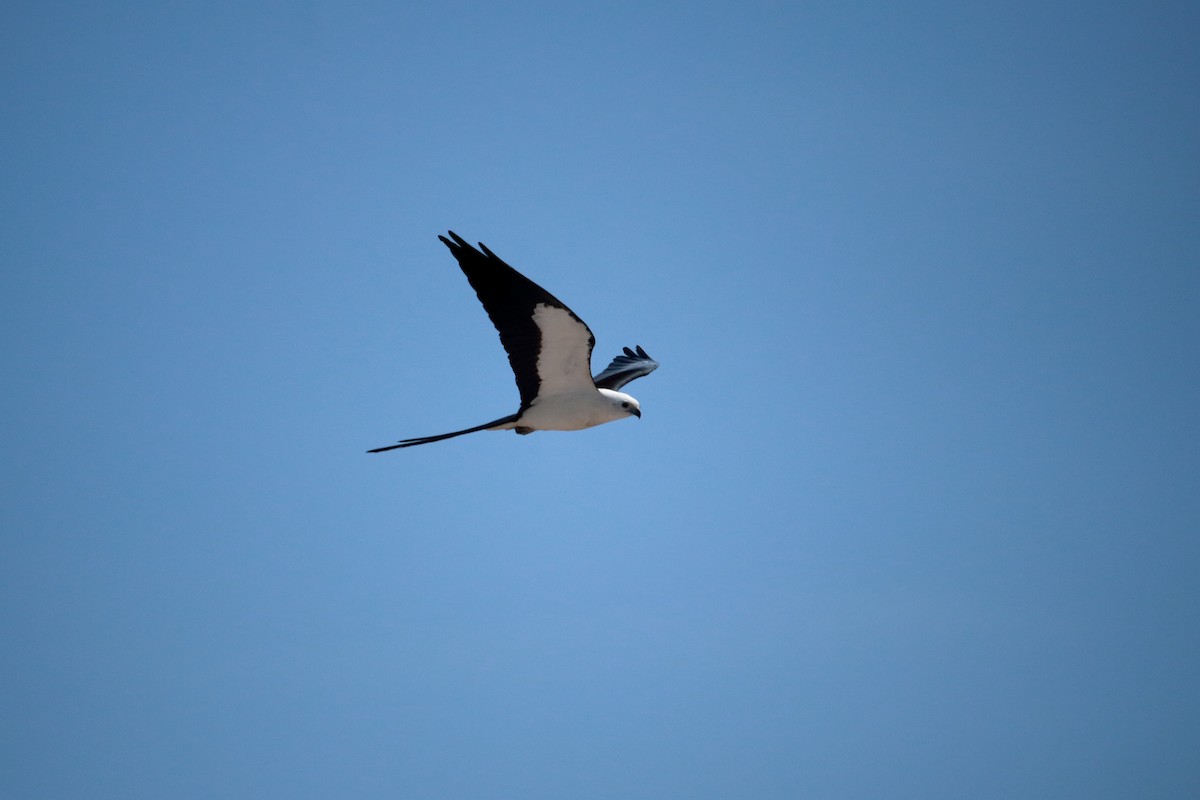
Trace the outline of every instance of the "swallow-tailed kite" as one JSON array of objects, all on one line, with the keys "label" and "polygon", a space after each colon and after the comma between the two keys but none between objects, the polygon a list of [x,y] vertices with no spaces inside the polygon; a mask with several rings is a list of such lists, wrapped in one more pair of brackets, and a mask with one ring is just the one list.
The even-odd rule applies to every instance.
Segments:
[{"label": "swallow-tailed kite", "polygon": [[367,451],[374,453],[438,441],[482,430],[514,430],[520,435],[539,430],[580,430],[630,416],[641,416],[639,401],[619,391],[624,385],[655,370],[660,365],[639,346],[634,351],[626,347],[602,372],[593,377],[590,372],[590,360],[595,338],[586,324],[560,301],[497,257],[481,242],[479,251],[451,231],[448,238],[438,236],[456,259],[497,330],[507,352],[521,398],[520,408],[516,413],[491,422],[455,432],[403,440],[399,443]]}]

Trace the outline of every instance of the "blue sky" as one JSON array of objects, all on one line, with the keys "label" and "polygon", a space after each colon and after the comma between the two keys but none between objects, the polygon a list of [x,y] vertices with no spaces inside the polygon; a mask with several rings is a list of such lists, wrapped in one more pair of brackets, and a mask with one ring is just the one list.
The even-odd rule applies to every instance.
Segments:
[{"label": "blue sky", "polygon": [[[1200,13],[1189,3],[395,3],[7,4],[0,14],[0,233],[4,443],[0,605],[0,795],[23,798],[1093,798],[1194,796],[1200,786],[1200,429],[1200,105]],[[630,387],[645,416],[574,434],[486,434],[370,457],[366,448],[481,423],[516,410],[517,393],[496,335],[438,235],[449,229],[483,243],[569,304],[597,333],[597,362],[641,343],[663,367]]]}]

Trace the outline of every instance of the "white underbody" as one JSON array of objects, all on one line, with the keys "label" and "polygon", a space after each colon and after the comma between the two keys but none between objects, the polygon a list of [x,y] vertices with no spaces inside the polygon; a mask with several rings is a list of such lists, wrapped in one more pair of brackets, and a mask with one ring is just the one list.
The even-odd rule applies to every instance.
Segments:
[{"label": "white underbody", "polygon": [[494,430],[504,430],[518,428],[537,430],[576,431],[632,416],[631,408],[637,408],[637,401],[628,395],[613,390],[591,388],[586,390],[557,394],[539,398],[515,421],[497,426]]}]

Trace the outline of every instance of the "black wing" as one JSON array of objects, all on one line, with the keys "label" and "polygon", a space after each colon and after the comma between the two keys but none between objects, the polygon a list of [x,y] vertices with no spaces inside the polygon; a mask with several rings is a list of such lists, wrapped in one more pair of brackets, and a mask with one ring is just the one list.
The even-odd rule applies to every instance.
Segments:
[{"label": "black wing", "polygon": [[[520,394],[522,411],[537,397],[542,379],[537,370],[542,334],[535,320],[534,309],[543,304],[562,311],[580,326],[587,342],[587,354],[579,353],[579,359],[582,363],[578,380],[586,381],[591,351],[595,341],[589,328],[562,302],[499,258],[481,243],[479,251],[453,232],[448,231],[452,240],[439,236],[455,257],[497,330],[512,367]],[[582,346],[584,338],[582,334],[577,340]]]},{"label": "black wing", "polygon": [[627,347],[624,348],[624,355],[619,355],[600,373],[593,377],[596,387],[617,390],[635,379],[646,376],[659,367],[659,363],[650,357],[641,346],[637,346],[636,352]]}]

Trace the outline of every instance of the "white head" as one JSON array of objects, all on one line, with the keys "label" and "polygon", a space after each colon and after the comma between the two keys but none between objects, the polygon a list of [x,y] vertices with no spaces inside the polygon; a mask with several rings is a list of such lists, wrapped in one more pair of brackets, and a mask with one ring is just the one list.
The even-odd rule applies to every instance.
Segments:
[{"label": "white head", "polygon": [[630,395],[614,390],[599,388],[599,393],[608,401],[612,415],[610,419],[614,420],[630,416],[641,417],[640,405],[638,401]]}]

